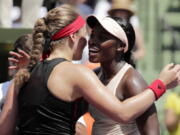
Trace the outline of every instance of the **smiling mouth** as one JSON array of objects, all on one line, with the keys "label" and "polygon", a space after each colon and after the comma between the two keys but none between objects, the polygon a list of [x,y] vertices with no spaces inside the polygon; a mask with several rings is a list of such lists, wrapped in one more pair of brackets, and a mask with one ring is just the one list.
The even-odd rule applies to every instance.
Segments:
[{"label": "smiling mouth", "polygon": [[89,53],[97,53],[101,50],[95,48],[89,48]]}]

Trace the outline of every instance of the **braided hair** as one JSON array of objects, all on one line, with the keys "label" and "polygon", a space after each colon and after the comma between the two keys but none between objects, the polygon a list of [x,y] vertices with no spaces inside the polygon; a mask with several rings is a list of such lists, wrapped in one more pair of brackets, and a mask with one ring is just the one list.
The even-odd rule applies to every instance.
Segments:
[{"label": "braided hair", "polygon": [[46,17],[38,19],[35,24],[33,31],[33,44],[32,49],[30,62],[27,68],[26,69],[22,69],[17,74],[15,78],[17,84],[21,86],[28,80],[30,76],[30,72],[29,72],[37,63],[40,59],[42,55],[43,51],[45,53],[49,51],[52,47],[61,43],[64,41],[64,38],[53,41],[51,41],[51,36],[53,35],[61,29],[63,28],[74,21],[77,17],[79,15],[73,7],[69,5],[65,4],[51,10],[47,13]]}]

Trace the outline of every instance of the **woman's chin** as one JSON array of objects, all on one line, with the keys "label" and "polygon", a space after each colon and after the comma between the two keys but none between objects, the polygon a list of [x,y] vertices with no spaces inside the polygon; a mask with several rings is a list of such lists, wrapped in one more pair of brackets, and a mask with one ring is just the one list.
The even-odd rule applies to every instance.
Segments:
[{"label": "woman's chin", "polygon": [[74,57],[73,60],[78,61],[82,59],[82,57]]},{"label": "woman's chin", "polygon": [[99,60],[97,58],[89,57],[89,61],[92,63],[99,63]]}]

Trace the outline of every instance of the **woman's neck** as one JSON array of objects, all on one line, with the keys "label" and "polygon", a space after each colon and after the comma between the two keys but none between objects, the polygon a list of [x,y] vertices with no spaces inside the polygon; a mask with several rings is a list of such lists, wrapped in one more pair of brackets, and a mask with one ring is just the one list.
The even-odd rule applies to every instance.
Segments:
[{"label": "woman's neck", "polygon": [[70,61],[72,61],[72,60],[73,55],[70,51],[66,50],[61,49],[63,50],[59,49],[54,49],[50,54],[48,58],[47,59],[49,60],[57,58],[64,58]]},{"label": "woman's neck", "polygon": [[105,62],[101,63],[101,66],[103,74],[105,74],[106,78],[109,79],[107,78],[112,78],[113,76],[117,74],[118,71],[122,68],[125,63],[125,61],[115,62],[117,61],[107,61],[109,62]]}]

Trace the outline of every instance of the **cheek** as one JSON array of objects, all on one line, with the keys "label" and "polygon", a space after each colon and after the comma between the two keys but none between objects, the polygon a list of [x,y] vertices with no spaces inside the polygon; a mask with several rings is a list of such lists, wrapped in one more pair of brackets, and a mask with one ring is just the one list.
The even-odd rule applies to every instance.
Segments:
[{"label": "cheek", "polygon": [[100,56],[102,60],[107,60],[114,59],[116,55],[116,51],[115,47],[111,46],[112,47],[109,47],[101,49]]},{"label": "cheek", "polygon": [[77,44],[74,49],[75,51],[75,59],[81,59],[82,58],[82,54],[85,47],[87,43],[87,40],[83,37],[84,38],[80,38]]},{"label": "cheek", "polygon": [[100,49],[102,50],[98,53],[94,53],[93,55],[93,53],[89,53],[89,61],[95,63],[99,63],[111,60],[115,59],[115,50],[113,49]]},{"label": "cheek", "polygon": [[86,38],[82,37],[82,39],[81,37],[78,43],[78,46],[83,49],[85,49],[83,48],[87,45],[87,41]]},{"label": "cheek", "polygon": [[100,51],[96,53],[90,52],[89,55],[89,59],[91,62],[95,62],[94,63],[107,61],[115,59],[116,55],[116,48],[115,46],[117,45],[113,44],[108,44],[107,42],[105,43],[100,44],[99,48],[100,50]]},{"label": "cheek", "polygon": [[78,44],[76,50],[80,53],[82,53],[84,49],[87,44],[87,40],[84,38],[80,38],[78,42]]}]

